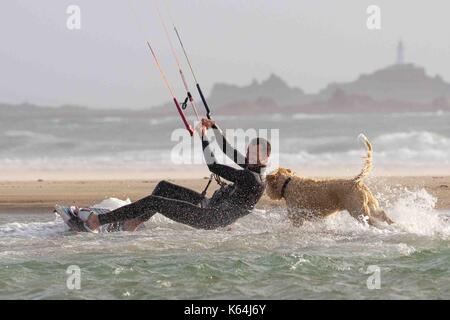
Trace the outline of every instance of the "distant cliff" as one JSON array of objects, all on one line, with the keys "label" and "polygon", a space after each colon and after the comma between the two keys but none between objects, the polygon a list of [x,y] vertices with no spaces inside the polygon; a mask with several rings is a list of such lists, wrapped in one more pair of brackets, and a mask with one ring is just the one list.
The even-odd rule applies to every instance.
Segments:
[{"label": "distant cliff", "polygon": [[232,103],[251,102],[258,100],[270,99],[275,101],[280,105],[287,105],[299,103],[305,100],[305,95],[302,89],[288,86],[289,85],[278,76],[272,73],[269,78],[260,83],[255,80],[249,85],[242,87],[230,84],[218,83],[213,86],[209,99],[214,105],[221,106]]},{"label": "distant cliff", "polygon": [[[423,68],[410,64],[396,64],[368,74],[363,74],[354,81],[345,83],[332,83],[316,94],[306,94],[302,89],[290,86],[278,76],[273,74],[261,82],[255,80],[247,86],[242,86],[220,83],[214,85],[207,99],[214,115],[246,115],[294,112],[309,113],[343,113],[358,112],[365,113],[380,112],[384,113],[395,112],[425,112],[442,110],[450,112],[450,84],[444,81],[440,76],[430,77]],[[14,114],[19,117],[28,115],[45,116],[46,113],[51,114],[58,113],[62,115],[72,114],[80,115],[84,113],[113,114],[130,113],[140,116],[144,115],[154,117],[176,116],[176,110],[171,101],[161,106],[140,110],[104,110],[86,109],[74,106],[66,106],[62,108],[38,108],[27,104],[14,106],[0,105],[0,116],[5,112]],[[203,112],[200,99],[196,98],[200,108],[199,112]],[[187,113],[192,113],[189,107]]]},{"label": "distant cliff", "polygon": [[216,108],[216,113],[223,114],[232,114],[300,112],[316,113],[327,112],[405,112],[412,111],[416,112],[441,110],[450,111],[450,84],[445,82],[440,76],[429,77],[424,68],[409,64],[396,64],[368,74],[363,74],[354,81],[345,83],[332,83],[316,94],[305,94],[301,89],[289,86],[279,77],[272,74],[268,79],[261,82],[254,81],[251,85],[242,87],[224,84],[218,84],[214,86],[209,99]]},{"label": "distant cliff", "polygon": [[366,75],[366,74],[361,75],[357,80],[347,83],[334,83],[329,85],[318,94],[322,98],[330,98],[338,88],[349,94],[365,95],[379,101],[386,100],[394,100],[408,102],[425,103],[441,98],[450,98],[450,85],[444,81],[439,76],[431,77],[427,75],[424,68],[416,66],[412,64],[400,64],[393,65]]}]

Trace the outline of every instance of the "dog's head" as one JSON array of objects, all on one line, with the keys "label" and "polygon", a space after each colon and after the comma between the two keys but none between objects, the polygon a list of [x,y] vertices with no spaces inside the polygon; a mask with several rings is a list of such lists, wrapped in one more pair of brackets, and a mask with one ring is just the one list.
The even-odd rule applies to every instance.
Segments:
[{"label": "dog's head", "polygon": [[295,176],[294,175],[294,173],[289,169],[283,168],[281,167],[274,172],[266,176],[267,184],[267,188],[266,190],[267,194],[271,199],[276,200],[280,200],[282,197],[281,192],[284,184],[287,178]]}]

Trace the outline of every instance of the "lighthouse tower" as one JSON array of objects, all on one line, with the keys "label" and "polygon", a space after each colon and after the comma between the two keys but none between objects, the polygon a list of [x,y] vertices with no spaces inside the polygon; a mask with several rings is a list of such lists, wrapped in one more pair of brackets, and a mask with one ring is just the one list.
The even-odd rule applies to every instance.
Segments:
[{"label": "lighthouse tower", "polygon": [[404,46],[402,41],[401,39],[398,43],[397,47],[397,51],[396,64],[399,65],[405,64],[404,63]]}]

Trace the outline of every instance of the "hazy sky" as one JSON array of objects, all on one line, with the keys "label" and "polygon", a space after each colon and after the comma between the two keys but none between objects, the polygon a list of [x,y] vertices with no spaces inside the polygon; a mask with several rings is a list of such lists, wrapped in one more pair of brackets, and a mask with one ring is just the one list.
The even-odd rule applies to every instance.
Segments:
[{"label": "hazy sky", "polygon": [[[246,85],[254,78],[261,80],[273,72],[278,74],[292,85],[300,87],[310,93],[316,92],[332,81],[347,81],[355,79],[361,72],[370,72],[394,62],[396,42],[402,37],[406,48],[406,61],[425,66],[431,75],[438,73],[446,80],[450,81],[450,43],[449,28],[450,1],[446,0],[423,1],[399,0],[327,0],[170,0],[161,2],[161,9],[170,27],[169,11],[180,29],[200,81],[206,92],[216,81]],[[27,102],[52,105],[79,104],[95,107],[146,107],[166,101],[169,97],[145,45],[146,36],[152,42],[172,83],[181,97],[183,92],[168,45],[156,13],[154,0],[132,0],[146,34],[141,32],[130,8],[129,0],[1,0],[0,5],[0,102]],[[366,28],[366,8],[372,4],[381,6],[381,31],[371,31]],[[81,9],[81,30],[69,31],[66,26],[68,5],[78,5]],[[188,79],[192,79],[185,66]],[[172,38],[177,49],[179,44]]]}]

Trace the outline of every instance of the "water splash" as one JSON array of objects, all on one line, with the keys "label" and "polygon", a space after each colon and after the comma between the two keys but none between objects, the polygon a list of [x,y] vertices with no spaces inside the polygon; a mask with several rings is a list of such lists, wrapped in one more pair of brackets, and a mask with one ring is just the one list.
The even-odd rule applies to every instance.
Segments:
[{"label": "water splash", "polygon": [[[385,186],[375,194],[382,206],[394,220],[395,224],[390,226],[372,227],[360,223],[350,216],[346,211],[319,221],[305,223],[301,228],[293,228],[289,223],[284,208],[265,210],[254,209],[254,213],[240,220],[235,225],[220,231],[226,231],[235,235],[251,235],[268,233],[281,234],[286,232],[294,236],[299,233],[315,238],[319,235],[326,239],[341,239],[345,237],[349,239],[370,235],[395,234],[402,234],[406,233],[419,236],[436,237],[444,240],[450,238],[450,229],[449,214],[435,210],[437,199],[424,189],[411,190],[400,186],[393,187]],[[0,225],[0,237],[47,237],[68,231],[61,218],[55,217],[54,221],[40,222],[13,222]],[[146,223],[147,229],[164,228],[169,233],[183,230],[195,232],[195,230],[178,224],[158,214]],[[123,200],[115,198],[108,198],[92,207],[114,209],[131,203],[130,199]]]},{"label": "water splash", "polygon": [[[73,298],[73,293],[65,290],[65,269],[72,264],[80,265],[92,285],[83,289],[78,298],[96,298],[100,296],[113,299],[136,298],[295,298],[360,298],[365,296],[374,298],[365,286],[367,266],[376,265],[382,267],[383,297],[398,298],[399,286],[404,297],[437,297],[436,288],[418,287],[416,283],[417,277],[422,277],[422,283],[437,283],[439,288],[448,289],[448,241],[450,221],[444,219],[445,213],[435,210],[436,199],[422,189],[410,190],[401,187],[385,188],[377,194],[383,206],[396,221],[395,225],[376,228],[359,223],[346,212],[297,228],[291,226],[283,207],[267,210],[256,210],[250,215],[240,220],[230,228],[215,230],[197,230],[171,221],[158,214],[146,223],[146,229],[136,232],[121,232],[105,234],[67,233],[63,222],[59,217],[49,221],[35,221],[50,218],[42,215],[0,217],[0,282],[6,289],[1,297],[55,298]],[[129,203],[119,199],[108,199],[100,206],[113,206]],[[431,269],[439,272],[416,272]]]},{"label": "water splash", "polygon": [[58,235],[63,233],[67,231],[68,229],[61,218],[55,217],[54,221],[44,222],[29,222],[25,223],[17,222],[7,223],[0,226],[0,239],[7,239],[13,237],[33,238],[36,237],[46,237]]},{"label": "water splash", "polygon": [[396,222],[394,228],[409,233],[421,236],[436,237],[443,239],[449,239],[450,235],[450,225],[447,213],[439,211],[435,209],[437,198],[433,196],[424,189],[420,188],[413,190],[401,186],[391,187],[386,186],[384,193],[377,195],[389,213]]}]

